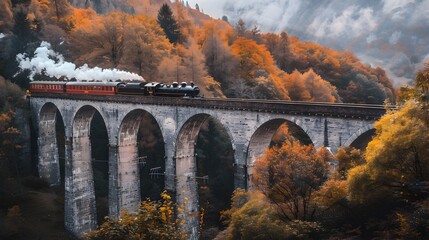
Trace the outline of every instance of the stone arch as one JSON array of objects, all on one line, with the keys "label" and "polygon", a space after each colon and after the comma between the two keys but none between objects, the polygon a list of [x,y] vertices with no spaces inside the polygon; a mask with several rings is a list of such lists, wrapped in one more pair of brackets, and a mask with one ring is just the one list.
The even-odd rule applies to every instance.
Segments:
[{"label": "stone arch", "polygon": [[362,150],[364,149],[375,134],[376,133],[375,128],[371,125],[366,125],[351,135],[347,141],[345,142],[344,146],[349,146],[357,148]]},{"label": "stone arch", "polygon": [[375,134],[375,130],[373,125],[371,123],[360,128],[355,132],[344,142],[343,146],[349,147],[358,142],[365,140],[363,139],[368,140],[368,138],[370,138]]},{"label": "stone arch", "polygon": [[198,114],[189,118],[182,126],[178,134],[176,142],[176,155],[175,159],[176,171],[175,173],[176,177],[176,197],[178,205],[180,206],[184,204],[184,211],[178,216],[182,219],[186,219],[186,223],[184,227],[192,235],[191,237],[198,233],[199,220],[198,199],[198,194],[196,178],[196,170],[195,148],[197,136],[202,125],[211,115],[206,114]]},{"label": "stone arch", "polygon": [[42,106],[38,114],[39,119],[38,132],[38,166],[39,176],[44,179],[48,181],[51,186],[55,186],[60,184],[61,180],[59,155],[58,148],[59,148],[57,139],[56,137],[57,133],[56,131],[57,117],[62,118],[58,120],[63,122],[63,118],[59,110],[56,105],[50,102],[48,102]]},{"label": "stone arch", "polygon": [[[73,223],[74,227],[68,225],[68,228],[79,234],[96,229],[97,224],[96,207],[95,199],[94,178],[92,164],[90,132],[91,122],[96,112],[99,112],[106,126],[106,121],[102,114],[95,108],[89,105],[85,105],[78,109],[74,116],[72,124],[72,137],[71,142],[73,149],[71,155],[71,162],[65,164],[69,164],[71,171],[66,171],[65,187],[66,191],[66,211],[65,215],[74,217]],[[67,210],[67,206],[72,209]]]},{"label": "stone arch", "polygon": [[270,145],[273,136],[277,130],[282,124],[287,123],[289,130],[293,135],[299,139],[301,143],[306,144],[313,144],[310,138],[303,128],[300,127],[297,123],[284,119],[273,119],[266,122],[259,126],[253,134],[249,142],[247,153],[247,161],[246,159],[247,167],[247,188],[251,188],[252,184],[251,183],[252,172],[252,168],[257,158],[261,156],[264,152]]},{"label": "stone arch", "polygon": [[139,128],[145,114],[148,114],[156,123],[161,132],[160,127],[154,116],[150,113],[141,109],[134,109],[126,114],[120,125],[118,135],[118,177],[120,192],[123,192],[119,197],[119,210],[136,211],[141,201],[140,176],[138,165],[138,144],[137,144]]}]

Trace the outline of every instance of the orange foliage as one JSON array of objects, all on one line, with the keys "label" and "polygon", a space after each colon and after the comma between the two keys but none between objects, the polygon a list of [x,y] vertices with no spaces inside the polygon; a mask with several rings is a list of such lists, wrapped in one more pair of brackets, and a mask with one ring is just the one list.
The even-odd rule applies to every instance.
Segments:
[{"label": "orange foliage", "polygon": [[267,150],[262,157],[257,160],[254,168],[253,183],[275,204],[280,215],[286,220],[296,219],[305,220],[311,220],[315,211],[315,207],[312,200],[313,193],[319,188],[326,178],[327,174],[327,166],[312,146],[308,146],[302,145],[297,142],[286,141],[281,147],[274,147]]},{"label": "orange foliage", "polygon": [[244,79],[249,80],[255,77],[258,70],[263,70],[269,73],[274,72],[274,62],[272,57],[264,45],[259,45],[255,42],[251,40],[246,39],[240,36],[232,45],[232,51],[235,56],[239,59],[240,74]]},{"label": "orange foliage", "polygon": [[282,75],[285,87],[289,91],[289,96],[292,100],[299,101],[327,102],[337,102],[339,99],[339,97],[335,87],[334,87],[328,82],[323,79],[311,69],[303,74],[302,74],[297,71],[292,72],[291,74],[284,74]]}]

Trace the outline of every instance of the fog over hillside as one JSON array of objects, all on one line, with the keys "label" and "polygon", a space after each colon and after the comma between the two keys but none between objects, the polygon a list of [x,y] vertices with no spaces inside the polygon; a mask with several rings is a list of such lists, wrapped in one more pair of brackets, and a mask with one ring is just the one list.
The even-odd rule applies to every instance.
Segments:
[{"label": "fog over hillside", "polygon": [[337,49],[344,50],[352,50],[362,61],[372,65],[384,67],[396,86],[412,81],[416,70],[420,69],[423,62],[429,60],[429,4],[429,0],[418,1],[410,0],[368,0],[364,1],[346,0],[324,0],[320,1],[298,0],[237,0],[233,1],[219,0],[192,0],[188,3],[193,7],[197,2],[202,10],[216,18],[227,16],[231,24],[235,24],[241,17],[248,27],[258,26],[263,32],[277,32],[286,31],[291,35],[295,35],[304,41],[311,41]]}]

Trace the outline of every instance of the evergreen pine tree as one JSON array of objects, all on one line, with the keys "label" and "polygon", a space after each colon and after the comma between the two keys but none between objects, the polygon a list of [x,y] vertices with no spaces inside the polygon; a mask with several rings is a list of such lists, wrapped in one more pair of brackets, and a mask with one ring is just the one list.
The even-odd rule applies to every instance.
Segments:
[{"label": "evergreen pine tree", "polygon": [[167,37],[171,43],[176,43],[179,41],[180,37],[180,32],[178,24],[176,20],[175,20],[171,9],[167,4],[163,4],[160,9],[158,13],[157,21],[160,25],[164,31]]}]

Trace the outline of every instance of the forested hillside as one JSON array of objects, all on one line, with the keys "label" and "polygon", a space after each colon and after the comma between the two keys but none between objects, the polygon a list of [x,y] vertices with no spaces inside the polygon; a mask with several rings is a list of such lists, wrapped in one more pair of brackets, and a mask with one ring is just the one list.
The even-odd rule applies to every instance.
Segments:
[{"label": "forested hillside", "polygon": [[[231,25],[227,18],[213,20],[200,9],[181,1],[174,3],[163,0],[0,0],[0,239],[74,239],[64,228],[65,127],[62,118],[57,118],[56,133],[62,178],[61,186],[51,187],[37,174],[36,143],[32,143],[34,159],[18,159],[18,154],[26,143],[21,142],[24,131],[18,128],[15,119],[18,113],[27,111],[23,88],[27,87],[30,80],[70,80],[81,72],[92,72],[91,79],[101,76],[102,69],[126,73],[126,79],[165,82],[195,82],[205,97],[267,99],[326,102],[371,103],[398,102],[397,109],[389,111],[374,124],[375,129],[365,132],[374,135],[367,148],[343,147],[334,154],[327,145],[319,149],[293,135],[293,125],[283,124],[271,140],[270,147],[254,164],[239,166],[234,162],[235,150],[227,130],[214,118],[209,118],[200,128],[195,144],[195,176],[199,176],[198,193],[200,223],[198,234],[203,239],[428,239],[429,193],[429,63],[417,75],[414,87],[402,87],[397,94],[383,68],[362,64],[352,52],[335,50],[310,42],[304,42],[286,32],[265,33],[241,20]],[[86,237],[90,239],[187,239],[182,227],[185,221],[175,218],[174,207],[180,214],[184,206],[174,206],[174,193],[163,192],[164,180],[161,172],[152,173],[152,169],[165,169],[165,143],[162,137],[161,128],[150,114],[143,114],[137,138],[139,155],[148,161],[139,165],[141,197],[153,200],[143,201],[138,214],[130,213],[119,219],[102,218],[108,214],[109,165],[107,161],[109,150],[107,129],[101,115],[97,113],[91,122],[90,139],[99,229]],[[241,177],[249,179],[249,191],[233,190],[238,167],[253,168]]]},{"label": "forested hillside", "polygon": [[[13,60],[18,53],[25,53],[31,58],[42,40],[52,44],[52,50],[64,56],[65,60],[81,66],[108,68],[115,68],[139,74],[147,81],[173,82],[192,81],[201,87],[203,95],[207,97],[229,97],[333,102],[382,103],[387,99],[392,103],[395,99],[394,90],[383,69],[371,67],[363,64],[350,52],[341,52],[309,42],[302,42],[296,37],[287,34],[261,33],[257,27],[249,27],[241,20],[234,26],[225,21],[212,19],[203,13],[182,2],[167,5],[171,11],[167,13],[159,11],[164,1],[135,0],[131,1],[76,1],[58,0],[54,1],[38,0],[27,0],[21,1],[1,0],[0,25],[1,38],[0,75],[26,87],[28,72],[24,71],[19,74],[18,62]],[[171,38],[166,30],[172,26],[178,38]],[[166,13],[173,21],[163,26]],[[40,74],[35,79],[46,79],[53,76],[44,76]]]}]

